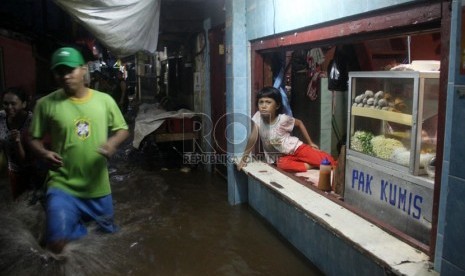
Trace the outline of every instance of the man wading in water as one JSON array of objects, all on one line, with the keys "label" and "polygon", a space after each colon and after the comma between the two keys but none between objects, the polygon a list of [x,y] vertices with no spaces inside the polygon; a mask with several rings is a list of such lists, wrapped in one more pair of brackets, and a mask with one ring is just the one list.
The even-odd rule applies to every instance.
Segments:
[{"label": "man wading in water", "polygon": [[[50,168],[47,178],[46,210],[47,224],[46,238],[47,248],[56,253],[60,253],[67,242],[77,239],[87,234],[86,222],[95,221],[102,232],[111,233],[117,230],[113,218],[113,209],[112,198],[107,167],[107,161],[115,152],[117,147],[129,136],[128,127],[117,105],[110,95],[86,88],[84,78],[88,70],[80,52],[73,48],[66,47],[58,49],[52,56],[51,68],[57,82],[61,88],[40,99],[35,108],[31,127],[32,147],[36,154],[47,162]],[[51,149],[45,149],[42,139],[48,133],[51,138]],[[109,129],[113,134],[109,136]]]}]

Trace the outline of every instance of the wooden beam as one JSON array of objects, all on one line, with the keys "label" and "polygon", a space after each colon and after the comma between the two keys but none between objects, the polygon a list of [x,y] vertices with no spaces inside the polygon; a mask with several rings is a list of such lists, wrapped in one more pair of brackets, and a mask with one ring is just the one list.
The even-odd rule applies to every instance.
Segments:
[{"label": "wooden beam", "polygon": [[387,33],[391,30],[408,27],[412,28],[412,32],[420,25],[430,24],[433,22],[437,22],[439,28],[441,17],[441,3],[423,3],[395,9],[381,11],[374,15],[370,13],[360,15],[351,19],[341,19],[340,23],[335,24],[330,22],[328,26],[316,26],[311,29],[298,31],[292,33],[260,40],[253,41],[251,45],[253,51],[258,51],[289,46],[295,46],[301,44],[316,43],[331,40],[339,39],[346,37],[379,32]]}]

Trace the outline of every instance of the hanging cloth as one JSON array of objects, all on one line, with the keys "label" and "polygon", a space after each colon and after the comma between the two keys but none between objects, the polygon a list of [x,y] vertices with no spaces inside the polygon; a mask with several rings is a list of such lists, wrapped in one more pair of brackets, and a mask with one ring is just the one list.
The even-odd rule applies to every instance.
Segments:
[{"label": "hanging cloth", "polygon": [[313,48],[307,53],[308,73],[308,77],[311,79],[308,85],[306,94],[311,101],[315,101],[318,97],[318,91],[320,88],[320,79],[327,76],[325,72],[321,71],[321,64],[325,61],[325,57],[323,52],[321,48]]},{"label": "hanging cloth", "polygon": [[324,77],[326,77],[326,73],[322,71],[320,71],[313,74],[309,83],[307,87],[307,91],[306,95],[308,96],[311,101],[315,101],[318,97],[318,91],[320,88],[320,79]]},{"label": "hanging cloth", "polygon": [[140,51],[146,51],[151,53],[155,53],[157,49],[159,30],[159,23],[161,4],[161,0],[72,0],[54,0],[55,3],[62,8],[91,33],[117,57],[124,57],[132,55]]}]

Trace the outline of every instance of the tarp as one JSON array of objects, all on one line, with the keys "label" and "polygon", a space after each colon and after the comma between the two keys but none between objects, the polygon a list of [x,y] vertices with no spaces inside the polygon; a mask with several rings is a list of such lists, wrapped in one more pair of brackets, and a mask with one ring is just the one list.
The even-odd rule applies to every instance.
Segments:
[{"label": "tarp", "polygon": [[199,115],[188,109],[180,109],[176,111],[167,111],[163,109],[158,108],[156,104],[141,104],[139,108],[138,114],[135,120],[133,147],[139,148],[140,144],[145,137],[153,132],[159,128],[163,123],[166,119],[175,118],[181,119],[182,118],[191,118],[197,115]]},{"label": "tarp", "polygon": [[155,53],[157,46],[161,0],[53,0],[68,13],[77,19],[82,26],[95,36],[97,40],[110,50],[112,54],[119,57],[123,57],[135,54],[139,51],[147,51],[151,53]]}]

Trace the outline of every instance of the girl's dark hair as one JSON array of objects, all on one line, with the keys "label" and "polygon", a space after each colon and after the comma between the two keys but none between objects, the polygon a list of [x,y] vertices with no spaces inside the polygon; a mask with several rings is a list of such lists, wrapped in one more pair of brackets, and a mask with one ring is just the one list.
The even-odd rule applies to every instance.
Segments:
[{"label": "girl's dark hair", "polygon": [[260,98],[266,97],[274,99],[276,103],[279,107],[277,111],[278,114],[281,114],[283,111],[282,101],[282,97],[280,91],[274,87],[268,86],[269,87],[264,87],[257,93],[256,98],[256,104],[258,108],[258,102]]},{"label": "girl's dark hair", "polygon": [[15,95],[23,102],[28,102],[29,100],[28,94],[22,89],[18,87],[8,87],[2,94],[2,99],[5,94],[10,93]]}]

